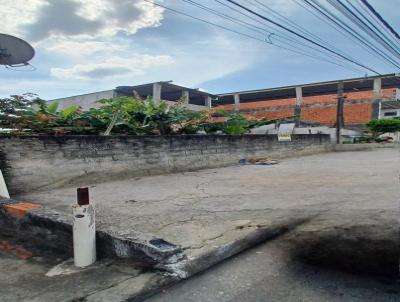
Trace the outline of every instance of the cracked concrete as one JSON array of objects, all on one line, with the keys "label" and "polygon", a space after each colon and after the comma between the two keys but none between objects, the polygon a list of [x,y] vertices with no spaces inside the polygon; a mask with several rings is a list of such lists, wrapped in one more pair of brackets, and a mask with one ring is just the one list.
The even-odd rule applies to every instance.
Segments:
[{"label": "cracked concrete", "polygon": [[[98,230],[119,239],[129,239],[141,245],[140,238],[158,238],[182,246],[182,255],[173,254],[168,261],[154,263],[154,268],[162,271],[147,271],[131,262],[120,261],[81,273],[76,277],[58,276],[51,280],[44,275],[54,264],[41,263],[39,258],[16,263],[8,257],[0,257],[0,265],[14,267],[13,279],[9,280],[0,274],[0,294],[5,300],[38,301],[54,301],[54,297],[61,301],[140,301],[164,286],[190,276],[263,241],[278,237],[294,246],[295,256],[311,263],[326,265],[327,259],[342,259],[351,256],[349,247],[360,246],[351,262],[351,268],[363,268],[367,260],[372,263],[378,252],[378,262],[383,268],[394,265],[393,256],[397,251],[397,221],[399,213],[398,198],[399,153],[397,149],[378,149],[373,151],[331,153],[287,159],[274,166],[239,166],[160,176],[153,176],[101,183],[91,186],[91,198],[96,205]],[[65,188],[56,190],[16,196],[18,200],[39,203],[45,206],[47,211],[53,210],[59,212],[62,219],[69,219],[76,196],[75,188]],[[29,276],[34,276],[35,282],[26,282],[27,269]],[[350,266],[343,260],[338,267],[346,269]],[[15,290],[13,284],[19,284]]]},{"label": "cracked concrete", "polygon": [[[293,228],[318,215],[339,207],[345,211],[368,209],[374,211],[398,211],[398,165],[399,154],[397,149],[379,149],[368,151],[330,153],[286,159],[277,165],[267,166],[256,166],[248,165],[156,176],[143,177],[97,184],[90,187],[91,197],[97,208],[97,225],[99,230],[132,238],[142,235],[152,238],[160,238],[182,247],[187,260],[174,267],[168,267],[185,277],[196,271],[191,264],[197,261],[202,264],[201,270],[209,266],[202,259],[208,259],[208,255],[213,255],[218,259],[229,248],[235,251],[245,248],[247,239],[254,235],[254,245],[259,240],[273,236],[277,230],[284,232],[286,228]],[[75,188],[64,188],[45,192],[34,192],[16,197],[20,200],[35,202],[69,215],[76,198]]]}]

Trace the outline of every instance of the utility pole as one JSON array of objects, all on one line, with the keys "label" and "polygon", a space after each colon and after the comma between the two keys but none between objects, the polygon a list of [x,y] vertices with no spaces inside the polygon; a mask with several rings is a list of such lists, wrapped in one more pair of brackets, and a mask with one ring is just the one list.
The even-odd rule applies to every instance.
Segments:
[{"label": "utility pole", "polygon": [[343,81],[339,81],[338,83],[337,98],[337,106],[336,125],[336,143],[339,144],[341,143],[341,128],[343,127],[344,121],[343,112],[344,114],[343,106],[344,108],[344,97],[343,93],[344,87]]}]

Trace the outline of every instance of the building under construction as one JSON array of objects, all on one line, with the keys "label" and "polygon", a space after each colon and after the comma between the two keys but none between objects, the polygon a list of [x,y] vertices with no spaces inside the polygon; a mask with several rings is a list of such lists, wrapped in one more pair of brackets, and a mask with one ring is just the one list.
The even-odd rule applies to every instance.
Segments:
[{"label": "building under construction", "polygon": [[218,99],[212,104],[229,111],[234,110],[253,115],[260,118],[275,119],[292,118],[297,119],[300,124],[307,125],[314,125],[335,126],[337,118],[338,84],[343,82],[343,112],[344,126],[349,127],[362,125],[374,118],[400,117],[400,74],[388,74],[380,76],[357,78],[324,82],[247,91],[233,92],[218,95]]},{"label": "building under construction", "polygon": [[298,125],[311,126],[335,126],[337,119],[338,87],[341,82],[343,86],[343,126],[348,128],[362,126],[373,118],[400,117],[400,74],[387,74],[385,75],[332,81],[246,91],[224,93],[215,95],[202,91],[177,85],[170,82],[158,82],[134,86],[120,86],[115,89],[70,97],[57,100],[62,108],[74,104],[79,105],[85,110],[99,105],[96,101],[102,98],[112,98],[124,95],[134,95],[133,92],[143,98],[150,96],[155,100],[164,100],[168,102],[173,102],[183,99],[189,108],[196,110],[206,110],[212,107],[222,108],[228,111],[239,111],[260,118],[266,118],[270,120],[281,119],[295,119]]}]

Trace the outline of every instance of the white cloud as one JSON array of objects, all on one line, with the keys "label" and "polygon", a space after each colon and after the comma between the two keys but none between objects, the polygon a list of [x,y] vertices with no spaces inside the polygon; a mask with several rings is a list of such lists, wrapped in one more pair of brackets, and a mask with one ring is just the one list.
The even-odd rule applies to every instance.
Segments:
[{"label": "white cloud", "polygon": [[[0,94],[9,91],[27,91],[38,92],[43,97],[52,98],[103,90],[126,84],[130,85],[161,80],[172,80],[190,87],[196,87],[202,83],[244,70],[272,55],[272,46],[241,37],[181,16],[170,14],[168,20],[163,20],[163,9],[141,0],[0,0],[1,11],[2,31],[20,36],[32,43],[38,51],[36,57],[32,62],[38,69],[31,77],[32,80],[23,79],[4,81],[10,84],[0,88]],[[268,0],[268,4],[274,5],[288,12],[291,8],[286,0]],[[190,7],[180,1],[164,1],[168,6],[187,11]],[[148,35],[131,36],[141,29],[160,26],[162,22],[165,26],[156,30],[148,31]],[[192,14],[196,15],[203,12],[193,8]],[[214,16],[202,15],[214,22]],[[130,35],[117,34],[122,31]],[[226,21],[218,20],[222,25]]]},{"label": "white cloud", "polygon": [[[98,79],[145,74],[146,70],[151,67],[167,65],[173,62],[171,56],[161,55],[147,55],[129,45],[129,40],[117,37],[117,32],[136,33],[139,29],[160,26],[163,18],[163,9],[150,3],[138,0],[10,0],[0,0],[0,20],[2,20],[2,31],[19,36],[28,40],[38,50],[44,49],[47,56],[55,55],[55,59],[50,68],[50,76],[60,79]],[[39,51],[38,56],[44,53]]]},{"label": "white cloud", "polygon": [[137,54],[129,57],[119,58],[110,58],[103,61],[84,64],[78,64],[71,67],[63,68],[52,68],[50,72],[52,76],[61,79],[69,79],[88,80],[93,79],[100,80],[111,77],[124,77],[142,75],[146,73],[146,71],[152,67],[157,67],[171,64],[175,61],[169,56],[163,55],[156,56]]},{"label": "white cloud", "polygon": [[0,0],[0,8],[1,32],[10,34],[15,35],[21,35],[21,26],[34,22],[38,13],[43,6],[46,5],[46,1],[42,0]]},{"label": "white cloud", "polygon": [[88,57],[89,55],[100,54],[104,55],[114,53],[120,51],[124,51],[125,47],[123,44],[112,42],[104,41],[72,39],[56,39],[49,41],[45,47],[46,50],[57,54],[69,56],[77,58],[78,57]]},{"label": "white cloud", "polygon": [[116,1],[112,0],[79,0],[81,6],[77,13],[80,17],[93,21],[102,20],[102,26],[98,27],[97,36],[113,36],[119,31],[124,31],[132,34],[142,28],[158,26],[163,18],[163,13],[164,9],[147,2],[145,2],[138,0],[120,0]]},{"label": "white cloud", "polygon": [[163,16],[163,8],[154,5],[140,0],[64,0],[60,1],[40,0],[0,0],[1,11],[0,12],[0,20],[2,20],[2,32],[21,36],[33,42],[41,41],[55,36],[60,37],[76,37],[89,35],[91,37],[109,37],[113,36],[120,31],[124,31],[133,34],[138,30],[142,28],[159,26]]}]

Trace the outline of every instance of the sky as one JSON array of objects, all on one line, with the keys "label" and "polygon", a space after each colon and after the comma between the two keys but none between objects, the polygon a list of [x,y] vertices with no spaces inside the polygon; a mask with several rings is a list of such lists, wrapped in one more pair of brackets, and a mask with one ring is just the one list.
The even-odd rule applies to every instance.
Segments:
[{"label": "sky", "polygon": [[[0,0],[0,19],[2,23],[0,32],[20,37],[31,43],[37,52],[30,63],[37,69],[33,71],[22,68],[12,70],[0,67],[0,97],[31,92],[45,99],[53,99],[111,89],[125,85],[137,85],[150,82],[173,80],[177,84],[216,93],[248,90],[365,76],[366,70],[342,67],[285,50],[273,45],[225,30],[162,8],[141,0]],[[293,0],[260,0],[265,4],[329,43],[382,73],[400,72],[393,67],[378,60],[301,7]],[[155,0],[160,4],[247,34],[255,35],[262,40],[269,39],[264,34],[256,33],[213,15],[180,0]],[[368,0],[396,29],[400,29],[400,19],[396,17],[400,0]],[[231,16],[239,17],[250,22],[255,22],[231,10],[214,0],[197,0],[197,2]],[[251,7],[249,0],[237,0]],[[278,44],[273,34],[270,39]]]}]

